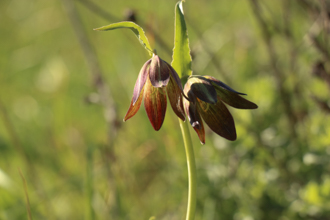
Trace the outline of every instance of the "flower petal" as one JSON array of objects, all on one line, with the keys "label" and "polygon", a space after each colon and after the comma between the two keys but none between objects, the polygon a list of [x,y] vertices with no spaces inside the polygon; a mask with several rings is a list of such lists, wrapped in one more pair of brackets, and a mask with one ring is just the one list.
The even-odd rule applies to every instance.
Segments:
[{"label": "flower petal", "polygon": [[144,89],[142,86],[142,90],[135,103],[135,105],[132,98],[132,100],[129,108],[124,118],[124,122],[127,121],[127,120],[135,115],[139,109],[141,105],[143,97],[143,89]]},{"label": "flower petal", "polygon": [[166,96],[166,92],[165,88],[157,88],[153,87],[148,77],[147,79],[144,90],[144,106],[150,122],[155,130],[158,131],[161,127],[165,117],[167,103]]},{"label": "flower petal", "polygon": [[[185,111],[186,111],[188,119],[190,123],[196,132],[202,144],[205,144],[205,132],[202,119],[201,119],[200,115],[197,110],[196,102],[189,102],[189,101],[185,99],[184,102]],[[189,98],[194,99],[194,98],[190,96]]]},{"label": "flower petal", "polygon": [[181,82],[181,81],[177,73],[172,66],[168,64],[169,69],[171,70],[170,73],[173,78],[181,91],[183,92],[183,88]]},{"label": "flower petal", "polygon": [[242,109],[255,109],[259,107],[254,103],[247,100],[234,92],[224,89],[221,87],[216,87],[217,94],[220,100],[221,100],[227,104],[235,108]]},{"label": "flower petal", "polygon": [[167,91],[168,97],[173,110],[178,117],[182,120],[185,121],[185,115],[183,107],[182,88],[181,90],[175,81],[171,75],[171,77],[166,89]]},{"label": "flower petal", "polygon": [[210,81],[205,78],[201,76],[195,76],[196,75],[189,77],[189,78],[185,86],[185,92],[186,90],[186,86],[190,86],[190,90],[193,92],[196,97],[205,102],[215,104],[217,101],[217,96],[215,88],[213,86]]},{"label": "flower petal", "polygon": [[199,130],[197,127],[193,127],[198,136],[200,140],[201,144],[205,144],[205,131],[202,120],[199,122],[201,122]]},{"label": "flower petal", "polygon": [[209,76],[203,76],[208,79],[209,79],[214,86],[216,90],[218,95],[222,101],[231,106],[240,109],[255,109],[259,107],[255,104],[251,102],[240,96],[238,95],[246,95],[246,94],[238,92],[231,88],[227,85],[213,77]]},{"label": "flower petal", "polygon": [[150,69],[149,76],[151,83],[153,86],[158,88],[163,87],[167,85],[170,79],[170,70],[167,63],[159,58],[159,56],[155,55],[152,59],[152,61],[150,65]]},{"label": "flower petal", "polygon": [[143,66],[141,69],[136,82],[135,85],[133,93],[133,96],[132,101],[134,106],[140,96],[141,91],[142,92],[144,84],[145,84],[148,75],[149,67],[150,62],[151,64],[151,59],[149,59]]},{"label": "flower petal", "polygon": [[220,101],[219,100],[216,104],[212,104],[206,103],[200,100],[198,100],[198,105],[197,103],[199,113],[200,113],[203,119],[210,128],[213,131],[219,135],[229,140],[236,140],[236,133],[234,121],[232,116],[225,105]]},{"label": "flower petal", "polygon": [[238,92],[233,89],[224,83],[217,79],[211,76],[203,76],[208,79],[213,83],[214,83],[215,88],[216,87],[218,86],[229,91],[233,92],[237,94],[243,95],[247,95],[246,94]]}]

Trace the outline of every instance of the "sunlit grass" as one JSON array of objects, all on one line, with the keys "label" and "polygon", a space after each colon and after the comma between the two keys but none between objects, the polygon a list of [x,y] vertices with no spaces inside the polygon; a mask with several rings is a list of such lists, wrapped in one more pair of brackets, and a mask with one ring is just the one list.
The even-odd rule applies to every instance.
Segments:
[{"label": "sunlit grass", "polygon": [[[149,56],[134,38],[124,30],[100,35],[91,29],[113,22],[102,18],[77,1],[76,5],[82,19],[86,33],[96,52],[106,83],[110,88],[118,115],[118,129],[113,145],[109,145],[107,132],[109,128],[104,117],[104,108],[100,103],[93,81],[79,44],[61,1],[25,1],[13,0],[0,2],[1,29],[0,78],[0,219],[28,219],[25,191],[29,196],[32,219],[149,219],[152,215],[159,219],[184,219],[187,194],[187,173],[183,143],[178,122],[169,105],[163,126],[157,133],[153,129],[142,106],[135,117],[125,123],[121,122],[129,106],[134,84],[140,68]],[[206,129],[206,145],[201,146],[195,132],[191,130],[195,147],[198,176],[198,195],[196,219],[329,219],[329,114],[321,110],[310,97],[314,95],[328,101],[328,85],[311,74],[315,60],[322,60],[322,56],[308,39],[307,31],[317,32],[307,9],[294,1],[290,1],[293,41],[289,41],[276,27],[283,28],[283,1],[260,1],[272,33],[276,33],[274,43],[277,54],[277,65],[284,73],[283,86],[292,94],[295,113],[300,120],[296,126],[297,138],[292,138],[288,122],[260,29],[248,1],[198,1],[190,0],[185,3],[185,13],[194,56],[193,70],[197,74],[210,75],[218,78],[236,90],[248,94],[247,98],[258,104],[259,109],[252,113],[230,110],[235,118],[238,140],[234,142],[225,141]],[[131,0],[114,2],[92,1],[114,16],[123,19],[125,9],[132,8],[136,10],[138,18],[159,55],[170,63],[172,56],[163,50],[150,30],[154,29],[172,49],[175,1],[162,0],[154,1],[148,0],[139,2]],[[295,46],[297,55],[293,70],[291,64],[290,46]],[[221,68],[217,68],[205,50],[206,45]],[[26,180],[27,190],[25,190],[19,170]],[[296,95],[295,86],[300,87],[300,97]]]}]

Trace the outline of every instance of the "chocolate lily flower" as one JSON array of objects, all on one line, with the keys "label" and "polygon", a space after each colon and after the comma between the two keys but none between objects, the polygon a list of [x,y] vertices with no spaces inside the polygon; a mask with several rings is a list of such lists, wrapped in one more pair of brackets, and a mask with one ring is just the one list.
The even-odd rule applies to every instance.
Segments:
[{"label": "chocolate lily flower", "polygon": [[134,88],[133,97],[129,108],[124,120],[125,121],[134,116],[139,109],[144,96],[144,106],[150,122],[156,131],[160,129],[164,120],[167,106],[166,91],[173,110],[178,117],[184,121],[185,120],[185,116],[182,97],[183,91],[180,79],[175,71],[168,63],[161,59],[156,55],[155,55],[145,63],[140,71],[139,75]]},{"label": "chocolate lily flower", "polygon": [[195,75],[189,77],[184,89],[184,94],[188,97],[190,101],[184,99],[184,106],[189,120],[192,126],[197,133],[202,144],[205,144],[205,133],[202,118],[210,128],[213,131],[219,135],[231,141],[236,140],[236,133],[234,121],[232,116],[224,103],[235,108],[242,109],[256,109],[257,105],[239,96],[247,94],[237,92],[222,82],[210,76],[199,76]]}]

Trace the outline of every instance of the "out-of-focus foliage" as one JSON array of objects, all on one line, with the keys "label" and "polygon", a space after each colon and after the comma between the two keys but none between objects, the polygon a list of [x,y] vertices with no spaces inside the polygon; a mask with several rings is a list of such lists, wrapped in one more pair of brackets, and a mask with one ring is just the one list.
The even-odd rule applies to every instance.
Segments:
[{"label": "out-of-focus foliage", "polygon": [[[169,107],[162,129],[156,133],[152,128],[145,113],[140,110],[135,117],[123,124],[122,120],[129,106],[134,84],[140,69],[149,56],[128,30],[96,32],[93,28],[124,20],[134,20],[146,31],[151,45],[162,59],[171,62],[171,51],[173,46],[174,0],[128,0],[122,1],[74,0],[3,0],[0,4],[0,219],[26,219],[28,207],[34,219],[147,219],[155,215],[156,219],[184,219],[187,199],[187,171],[182,139],[177,119]],[[198,173],[198,198],[196,218],[205,220],[220,219],[250,220],[255,219],[280,220],[311,219],[330,219],[330,154],[329,81],[330,67],[329,8],[324,0],[247,0],[243,1],[187,0],[184,6],[193,59],[192,68],[195,74],[214,76],[238,91],[248,94],[247,98],[260,106],[256,111],[246,111],[230,109],[235,119],[238,141],[229,142],[209,131],[203,147],[192,130]],[[26,180],[29,205],[26,200],[23,181],[19,169]]]}]

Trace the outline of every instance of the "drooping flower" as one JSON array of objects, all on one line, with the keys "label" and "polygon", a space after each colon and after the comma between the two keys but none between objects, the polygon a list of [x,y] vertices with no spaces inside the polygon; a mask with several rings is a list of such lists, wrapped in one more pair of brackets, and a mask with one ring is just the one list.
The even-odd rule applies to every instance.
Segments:
[{"label": "drooping flower", "polygon": [[194,75],[189,77],[184,89],[184,93],[190,100],[184,100],[184,106],[189,120],[192,126],[198,135],[201,142],[203,145],[205,142],[205,133],[202,118],[210,128],[210,129],[219,135],[229,140],[236,140],[237,136],[233,117],[224,103],[235,108],[242,109],[255,109],[259,106],[239,96],[247,94],[237,92],[222,82],[210,76],[200,76]]},{"label": "drooping flower", "polygon": [[167,106],[166,91],[173,110],[178,117],[184,121],[185,120],[185,116],[182,97],[183,91],[180,79],[175,70],[168,63],[161,59],[158,55],[155,55],[145,63],[141,69],[135,85],[132,100],[129,108],[124,120],[125,121],[134,116],[141,106],[142,100],[144,97],[144,106],[150,122],[156,131],[160,129],[164,120]]}]

